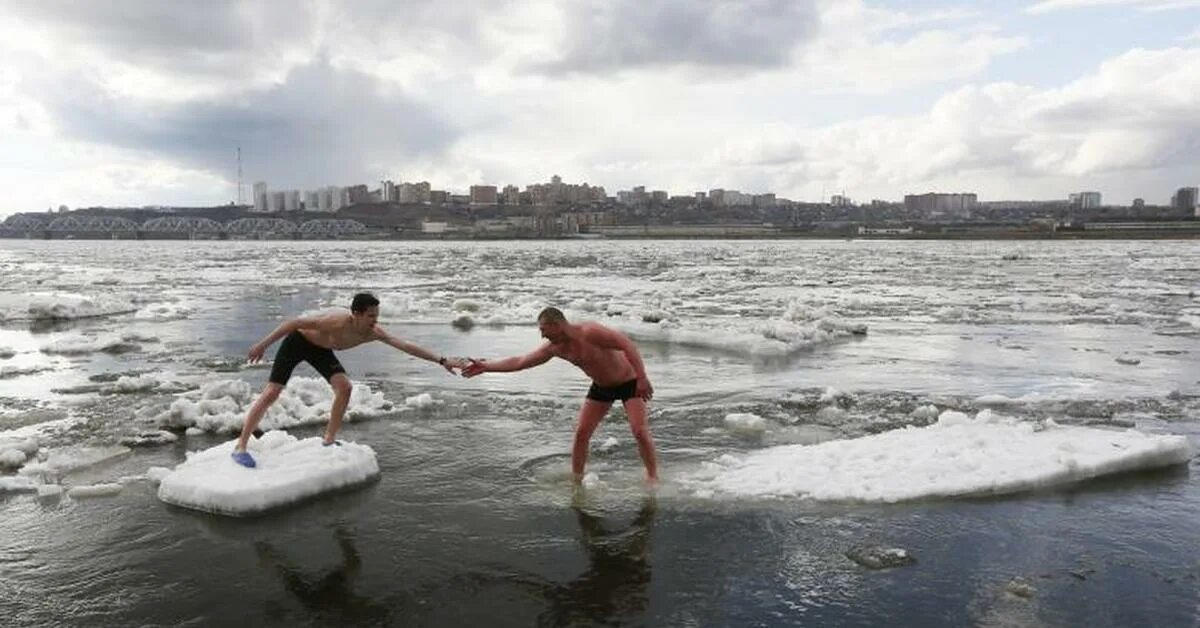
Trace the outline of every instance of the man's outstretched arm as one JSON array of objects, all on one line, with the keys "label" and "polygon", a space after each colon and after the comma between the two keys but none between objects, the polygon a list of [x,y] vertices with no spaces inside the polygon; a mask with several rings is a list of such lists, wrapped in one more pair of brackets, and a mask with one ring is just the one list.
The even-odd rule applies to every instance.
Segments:
[{"label": "man's outstretched arm", "polygon": [[300,329],[307,329],[320,328],[326,317],[296,317],[298,318],[287,319],[261,340],[250,348],[248,355],[248,362],[255,363],[262,359],[266,349],[277,341],[291,333]]},{"label": "man's outstretched arm", "polygon": [[462,375],[466,377],[473,377],[485,372],[509,372],[522,370],[543,364],[553,357],[550,343],[547,343],[537,349],[522,356],[516,356],[494,361],[478,360],[474,359],[462,370]]},{"label": "man's outstretched arm", "polygon": [[454,367],[461,367],[460,360],[445,358],[415,344],[393,336],[378,326],[374,330],[376,339],[418,358],[439,364],[449,372],[453,372]]}]

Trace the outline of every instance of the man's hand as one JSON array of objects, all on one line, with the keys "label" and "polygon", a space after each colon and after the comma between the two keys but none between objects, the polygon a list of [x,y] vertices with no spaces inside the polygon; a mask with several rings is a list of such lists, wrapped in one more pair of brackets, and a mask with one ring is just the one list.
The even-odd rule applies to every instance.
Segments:
[{"label": "man's hand", "polygon": [[266,349],[259,344],[255,344],[250,349],[247,356],[248,363],[253,364],[262,360]]},{"label": "man's hand", "polygon": [[471,358],[466,359],[466,363],[461,372],[462,376],[469,378],[479,375],[487,371],[487,365],[485,360]]},{"label": "man's hand", "polygon": [[653,397],[653,388],[648,378],[644,376],[637,379],[635,394],[638,397],[648,401]]},{"label": "man's hand", "polygon": [[464,369],[468,366],[469,362],[467,359],[456,357],[443,357],[438,361],[448,372],[455,373],[455,369]]}]

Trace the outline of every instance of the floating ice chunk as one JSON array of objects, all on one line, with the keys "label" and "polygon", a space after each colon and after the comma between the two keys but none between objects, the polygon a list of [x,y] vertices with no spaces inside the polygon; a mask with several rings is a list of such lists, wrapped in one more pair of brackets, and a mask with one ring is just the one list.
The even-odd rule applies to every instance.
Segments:
[{"label": "floating ice chunk", "polygon": [[927,404],[916,408],[910,413],[910,417],[917,420],[926,421],[931,421],[937,418],[939,414],[939,410],[937,406],[932,404]]},{"label": "floating ice chunk", "polygon": [[18,472],[22,475],[37,476],[47,479],[57,478],[67,473],[99,464],[130,453],[131,449],[121,446],[93,447],[82,446],[59,449],[49,451],[44,461],[27,464]]},{"label": "floating ice chunk", "polygon": [[204,430],[196,427],[188,427],[185,431],[185,435],[190,437],[199,436],[207,433]]},{"label": "floating ice chunk", "polygon": [[164,430],[142,431],[136,434],[122,439],[120,444],[132,447],[141,446],[149,446],[169,444],[177,441],[178,437],[175,433]]},{"label": "floating ice chunk", "polygon": [[193,311],[190,307],[180,305],[171,303],[162,303],[143,307],[136,312],[134,318],[141,321],[147,321],[158,322],[185,319],[190,317]]},{"label": "floating ice chunk", "polygon": [[1001,394],[987,394],[974,398],[973,403],[978,406],[993,406],[1008,405],[1016,403],[1017,400]]},{"label": "floating ice chunk", "polygon": [[26,457],[32,456],[39,448],[39,444],[36,438],[8,438],[4,439],[0,439],[0,450],[6,450],[10,449],[15,450],[21,453]]},{"label": "floating ice chunk", "polygon": [[1015,596],[1028,599],[1034,596],[1036,592],[1036,588],[1026,579],[1019,577],[1013,577],[1005,586],[1005,591]]},{"label": "floating ice chunk", "polygon": [[37,487],[37,496],[42,499],[52,499],[60,497],[63,493],[63,489],[61,485],[55,484],[42,484]]},{"label": "floating ice chunk", "polygon": [[67,495],[73,499],[114,496],[120,493],[122,489],[121,483],[102,483],[101,484],[85,485],[72,487],[67,491]]},{"label": "floating ice chunk", "polygon": [[1115,358],[1116,362],[1123,365],[1134,366],[1139,365],[1142,361],[1139,359],[1130,357],[1123,356]]},{"label": "floating ice chunk", "polygon": [[112,297],[95,297],[67,294],[33,294],[26,299],[27,309],[23,316],[19,313],[8,318],[13,319],[48,320],[67,320],[105,316],[136,311],[137,307],[127,301]]},{"label": "floating ice chunk", "polygon": [[111,385],[104,388],[103,391],[110,394],[127,394],[151,391],[158,386],[160,382],[155,377],[144,375],[140,376],[122,376]]},{"label": "floating ice chunk", "polygon": [[452,310],[460,312],[478,312],[480,309],[480,304],[476,301],[472,299],[457,299],[452,305]]},{"label": "floating ice chunk", "polygon": [[45,371],[50,370],[49,367],[32,365],[25,366],[8,366],[0,367],[0,379],[7,379],[27,375],[34,374]]},{"label": "floating ice chunk", "polygon": [[985,410],[973,419],[957,411],[943,411],[937,423],[926,427],[908,427],[858,439],[830,441],[814,445],[785,445],[752,452],[735,464],[723,463],[686,479],[697,488],[738,496],[797,497],[822,500],[890,502],[936,497],[1003,494],[1081,481],[1104,475],[1185,463],[1193,454],[1185,436],[1149,435],[1132,430],[1120,431],[1093,428],[1060,426],[1049,420],[1043,425],[1013,420]]},{"label": "floating ice chunk", "polygon": [[12,448],[0,450],[0,468],[16,468],[24,464],[27,456],[22,450]]},{"label": "floating ice chunk", "polygon": [[454,328],[462,330],[469,330],[475,327],[475,321],[469,314],[463,314],[454,318],[451,322],[451,324]]},{"label": "floating ice chunk", "polygon": [[0,494],[7,492],[31,492],[37,490],[37,484],[32,478],[19,476],[0,476]]},{"label": "floating ice chunk", "polygon": [[[193,426],[208,432],[239,433],[247,411],[258,395],[258,390],[243,380],[227,379],[205,383],[200,389],[179,395],[167,411],[157,417],[157,422],[164,427],[185,428]],[[260,426],[264,430],[269,430],[328,422],[333,397],[332,389],[323,379],[294,377],[273,406],[269,409]],[[376,416],[390,410],[393,406],[379,393],[373,392],[366,384],[354,384],[347,410],[346,420]]]},{"label": "floating ice chunk", "polygon": [[293,504],[318,495],[363,484],[378,476],[379,469],[374,451],[368,446],[347,442],[339,446],[322,447],[321,438],[315,437],[299,440],[281,430],[275,430],[250,443],[248,449],[257,462],[257,468],[249,469],[239,465],[230,458],[235,442],[230,441],[194,454],[160,480],[158,496],[164,502],[192,509],[235,516],[246,516]]},{"label": "floating ice chunk", "polygon": [[162,479],[172,472],[171,468],[156,466],[147,469],[145,476],[147,480],[156,484],[161,482]]},{"label": "floating ice chunk", "polygon": [[85,355],[97,352],[111,353],[115,354],[136,351],[140,349],[136,344],[130,343],[116,337],[94,337],[77,335],[63,337],[42,346],[39,351],[47,354],[72,356],[79,355]]},{"label": "floating ice chunk", "polygon": [[591,489],[596,489],[605,486],[596,473],[592,472],[587,472],[582,479],[581,483],[584,488]]},{"label": "floating ice chunk", "polygon": [[429,408],[441,402],[434,399],[430,393],[421,393],[420,394],[405,398],[405,406],[416,408]]},{"label": "floating ice chunk", "polygon": [[99,341],[95,338],[80,336],[69,336],[51,342],[44,345],[40,348],[41,352],[48,354],[63,355],[83,355],[93,353],[99,350],[100,346]]},{"label": "floating ice chunk", "polygon": [[664,310],[660,309],[655,309],[651,310],[648,310],[642,313],[640,317],[643,322],[655,324],[671,318],[670,314]]},{"label": "floating ice chunk", "polygon": [[610,452],[618,446],[619,442],[615,437],[610,436],[601,444],[597,447],[598,451],[606,453]]},{"label": "floating ice chunk", "polygon": [[883,569],[909,565],[917,562],[904,548],[893,548],[877,546],[869,546],[867,547],[857,547],[847,551],[846,556],[858,564],[871,569]]},{"label": "floating ice chunk", "polygon": [[747,434],[760,434],[768,430],[768,421],[762,417],[751,413],[729,413],[724,418],[724,423],[729,431]]}]

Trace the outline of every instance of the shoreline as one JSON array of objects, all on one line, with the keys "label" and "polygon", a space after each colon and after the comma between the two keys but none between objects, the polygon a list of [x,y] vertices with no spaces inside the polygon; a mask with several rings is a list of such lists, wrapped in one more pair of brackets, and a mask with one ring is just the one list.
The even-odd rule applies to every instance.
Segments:
[{"label": "shoreline", "polygon": [[405,242],[422,241],[453,241],[457,242],[478,241],[592,241],[615,240],[855,240],[882,241],[910,240],[981,241],[1138,240],[1200,240],[1200,231],[1191,232],[1138,230],[1127,232],[1092,232],[1080,231],[1048,233],[1014,232],[964,233],[857,234],[769,233],[740,234],[732,233],[697,234],[627,234],[592,237],[572,235],[540,236],[500,235],[491,236],[446,234],[419,234],[389,235],[381,237],[325,237],[301,238],[279,237],[251,237],[223,238],[204,235],[197,237],[181,234],[176,237],[157,234],[151,237],[131,234],[73,234],[68,237],[32,237],[15,234],[0,234],[0,240],[55,241],[101,241],[105,240],[122,241],[341,241],[345,242],[362,241],[368,242],[389,241]]}]

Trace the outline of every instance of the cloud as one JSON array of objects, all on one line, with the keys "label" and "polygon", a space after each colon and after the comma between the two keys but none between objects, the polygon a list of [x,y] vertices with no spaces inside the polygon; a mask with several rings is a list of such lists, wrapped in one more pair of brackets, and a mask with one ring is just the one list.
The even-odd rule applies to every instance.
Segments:
[{"label": "cloud", "polygon": [[990,180],[993,194],[1004,194],[1002,186],[1041,178],[1063,181],[1102,177],[1119,181],[1131,172],[1200,167],[1200,120],[1193,113],[1200,109],[1200,49],[1133,50],[1103,63],[1095,72],[1059,88],[1043,89],[1006,83],[961,87],[941,97],[927,113],[910,116],[878,116],[816,128],[774,127],[752,137],[730,142],[709,157],[715,167],[768,171],[777,188],[812,187],[815,182],[860,189],[915,189],[945,181]]},{"label": "cloud", "polygon": [[171,161],[190,168],[216,173],[232,173],[235,147],[241,145],[246,172],[285,187],[307,187],[322,182],[354,181],[386,175],[385,166],[400,156],[437,154],[453,142],[459,132],[427,107],[361,73],[333,68],[323,58],[290,71],[281,83],[227,97],[181,103],[148,102],[109,94],[85,77],[39,84],[37,90],[55,127],[64,136],[101,145],[116,147]]},{"label": "cloud", "polygon": [[813,36],[818,20],[816,3],[804,0],[732,0],[701,2],[690,0],[590,0],[564,4],[562,53],[554,59],[530,63],[530,69],[548,74],[604,74],[629,69],[677,66],[718,68],[731,70],[780,67],[787,64],[794,48]]},{"label": "cloud", "polygon": [[1042,14],[1062,10],[1097,7],[1129,7],[1151,12],[1185,9],[1200,7],[1200,0],[1043,0],[1025,8],[1025,13],[1036,14]]}]

